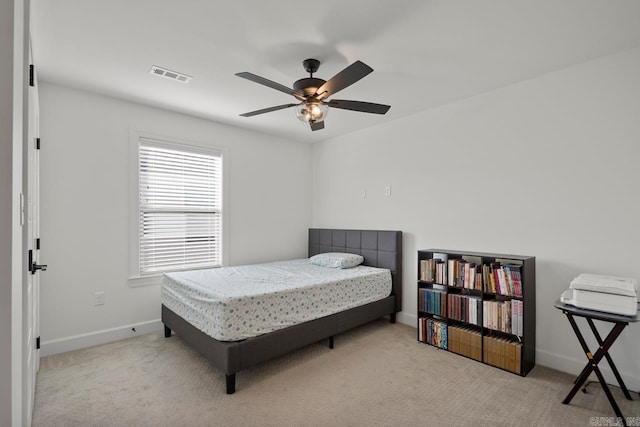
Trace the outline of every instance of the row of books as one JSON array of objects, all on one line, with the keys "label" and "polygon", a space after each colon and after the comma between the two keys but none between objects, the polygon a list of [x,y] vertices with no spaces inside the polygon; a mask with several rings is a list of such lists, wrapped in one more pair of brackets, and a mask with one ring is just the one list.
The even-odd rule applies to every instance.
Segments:
[{"label": "row of books", "polygon": [[432,258],[420,260],[420,280],[454,287],[478,290],[484,292],[511,296],[522,297],[522,283],[521,266],[518,261],[510,260],[495,261],[487,264],[460,259],[447,259]]},{"label": "row of books", "polygon": [[454,294],[447,294],[443,291],[430,289],[419,289],[418,300],[418,307],[419,311],[453,319],[475,325],[481,325],[486,328],[519,336],[523,336],[523,301],[514,299],[505,301],[488,300],[482,301],[480,297],[474,296]]},{"label": "row of books", "polygon": [[521,373],[522,342],[510,340],[506,338],[485,336],[483,338],[483,361],[488,364],[513,372],[519,374]]},{"label": "row of books", "polygon": [[418,298],[418,307],[419,311],[453,319],[475,325],[481,325],[486,328],[519,336],[523,336],[523,301],[514,299],[505,301],[489,300],[482,301],[480,297],[467,295],[449,294],[441,290],[429,289],[419,289]]},{"label": "row of books", "polygon": [[442,316],[446,316],[447,310],[446,305],[447,301],[445,292],[441,290],[427,289],[419,289],[418,296],[418,310],[424,312]]},{"label": "row of books", "polygon": [[480,332],[470,327],[458,326],[448,326],[443,322],[428,318],[419,318],[419,341],[454,352],[518,374],[521,374],[522,342],[503,337],[482,336]]},{"label": "row of books", "polygon": [[473,262],[469,262],[463,259],[452,259],[448,261],[448,272],[447,276],[448,280],[447,283],[451,286],[470,289],[483,290],[483,279],[482,275],[481,264]]},{"label": "row of books", "polygon": [[448,312],[448,317],[452,319],[462,321],[475,325],[479,325],[482,319],[481,314],[482,302],[481,297],[455,294],[447,294]]},{"label": "row of books", "polygon": [[487,273],[490,280],[489,288],[492,293],[519,297],[523,297],[522,288],[521,265],[508,264],[493,269],[493,274]]},{"label": "row of books", "polygon": [[519,336],[523,336],[523,301],[514,299],[505,301],[483,301],[483,326],[487,328]]},{"label": "row of books", "polygon": [[418,335],[420,341],[440,348],[447,349],[447,325],[443,322],[428,318],[420,318],[418,324]]},{"label": "row of books", "polygon": [[447,284],[447,270],[445,262],[442,260],[434,258],[429,259],[420,260],[420,280],[428,282],[438,283],[443,284]]},{"label": "row of books", "polygon": [[472,358],[479,361],[482,361],[482,336],[480,332],[469,327],[457,326],[448,326],[448,349],[453,352]]}]

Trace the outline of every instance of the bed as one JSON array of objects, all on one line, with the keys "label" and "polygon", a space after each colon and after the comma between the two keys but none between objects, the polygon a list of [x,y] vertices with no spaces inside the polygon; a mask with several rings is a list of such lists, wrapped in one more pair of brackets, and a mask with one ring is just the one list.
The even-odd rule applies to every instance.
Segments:
[{"label": "bed", "polygon": [[[215,366],[225,373],[227,394],[235,393],[236,386],[236,374],[241,370],[319,341],[329,339],[329,348],[333,348],[334,336],[355,327],[387,315],[392,323],[395,323],[395,316],[401,309],[402,291],[402,232],[397,231],[325,229],[309,228],[308,256],[335,252],[359,254],[365,259],[362,265],[387,270],[391,277],[391,287],[388,295],[370,302],[347,308],[343,310],[289,326],[280,326],[275,330],[247,338],[235,331],[209,330],[192,317],[179,309],[179,305],[165,304],[165,293],[169,289],[166,276],[163,288],[162,320],[165,328],[165,337],[170,337],[173,331],[180,338],[204,356]],[[278,268],[288,268],[288,265],[273,265]]]}]

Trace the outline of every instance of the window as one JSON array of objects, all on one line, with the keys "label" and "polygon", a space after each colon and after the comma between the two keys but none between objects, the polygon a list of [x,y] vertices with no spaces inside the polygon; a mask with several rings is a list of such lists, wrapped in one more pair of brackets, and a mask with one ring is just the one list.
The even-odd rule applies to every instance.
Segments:
[{"label": "window", "polygon": [[218,151],[140,137],[138,147],[138,207],[137,218],[138,243],[137,276],[153,275],[166,271],[194,268],[222,266],[222,153]]}]

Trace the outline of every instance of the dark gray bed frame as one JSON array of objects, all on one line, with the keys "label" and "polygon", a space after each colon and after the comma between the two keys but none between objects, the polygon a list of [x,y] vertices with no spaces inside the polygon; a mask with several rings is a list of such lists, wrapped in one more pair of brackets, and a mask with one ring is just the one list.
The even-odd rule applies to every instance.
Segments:
[{"label": "dark gray bed frame", "polygon": [[391,269],[392,279],[392,294],[387,298],[321,318],[255,337],[233,342],[218,341],[193,326],[162,304],[162,322],[164,323],[165,337],[170,337],[172,329],[183,340],[195,349],[226,374],[226,391],[228,395],[235,392],[235,374],[241,370],[324,339],[329,339],[329,347],[333,349],[333,336],[389,314],[391,323],[395,323],[396,312],[401,311],[402,291],[402,231],[324,229],[309,229],[308,252],[309,257],[319,253],[334,252],[358,253],[364,257],[364,265]]}]

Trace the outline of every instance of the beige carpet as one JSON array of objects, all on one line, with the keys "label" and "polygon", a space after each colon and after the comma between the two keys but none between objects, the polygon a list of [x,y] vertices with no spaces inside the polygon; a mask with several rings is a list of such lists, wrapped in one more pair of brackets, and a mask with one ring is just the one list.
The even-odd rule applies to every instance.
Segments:
[{"label": "beige carpet", "polygon": [[[224,375],[186,345],[176,335],[166,340],[160,332],[123,341],[43,358],[37,383],[33,426],[283,426],[526,425],[611,425],[601,423],[614,421],[614,413],[598,384],[590,385],[587,394],[579,392],[569,406],[560,403],[572,386],[573,376],[538,366],[525,378],[416,342],[414,328],[381,320],[336,337],[333,351],[322,342],[237,374],[237,392],[226,396]],[[632,402],[625,399],[619,389],[612,389],[625,417],[640,417],[640,399],[636,393]]]}]

